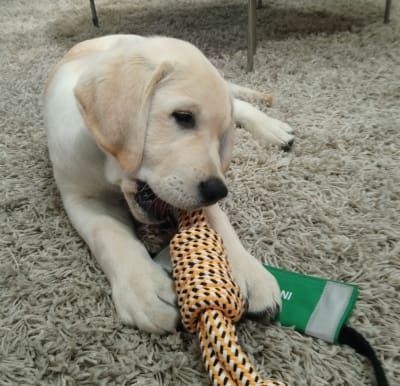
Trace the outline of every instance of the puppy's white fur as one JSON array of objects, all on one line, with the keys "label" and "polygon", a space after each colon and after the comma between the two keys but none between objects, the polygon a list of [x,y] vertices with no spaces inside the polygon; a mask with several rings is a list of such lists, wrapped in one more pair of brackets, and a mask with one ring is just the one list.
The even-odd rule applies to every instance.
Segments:
[{"label": "puppy's white fur", "polygon": [[[242,95],[263,99],[265,95],[225,82],[208,60],[194,46],[179,40],[160,37],[145,38],[131,35],[115,35],[83,42],[71,49],[52,72],[47,86],[45,100],[45,113],[49,150],[55,177],[66,210],[74,226],[93,252],[111,283],[113,297],[118,314],[124,322],[152,332],[173,331],[179,318],[172,281],[160,266],[153,262],[145,248],[135,235],[130,217],[121,204],[123,198],[127,201],[134,216],[140,221],[146,222],[150,219],[135,201],[136,179],[145,180],[160,198],[178,208],[193,209],[202,205],[197,186],[202,180],[212,177],[224,178],[223,174],[230,162],[234,135],[234,122],[239,123],[263,142],[284,145],[293,141],[290,126],[267,116],[248,103],[235,98]],[[248,300],[250,312],[261,312],[280,304],[279,289],[275,280],[243,247],[229,221],[218,205],[214,204],[205,208],[212,225],[222,236],[228,252],[234,275]],[[170,114],[176,111],[190,110],[196,115],[196,128],[187,130],[178,127]]]}]

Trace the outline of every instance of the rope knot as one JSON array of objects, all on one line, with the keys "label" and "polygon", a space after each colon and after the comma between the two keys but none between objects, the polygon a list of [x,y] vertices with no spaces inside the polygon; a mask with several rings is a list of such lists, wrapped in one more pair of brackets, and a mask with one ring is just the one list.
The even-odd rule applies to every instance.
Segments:
[{"label": "rope knot", "polygon": [[225,254],[221,237],[207,225],[200,228],[194,227],[182,231],[175,235],[170,244],[170,253],[173,258],[173,276],[175,281],[178,301],[184,327],[190,332],[194,333],[198,331],[198,322],[202,314],[207,310],[219,310],[228,318],[235,322],[240,319],[244,311],[245,303],[238,286],[233,280],[230,268]]}]

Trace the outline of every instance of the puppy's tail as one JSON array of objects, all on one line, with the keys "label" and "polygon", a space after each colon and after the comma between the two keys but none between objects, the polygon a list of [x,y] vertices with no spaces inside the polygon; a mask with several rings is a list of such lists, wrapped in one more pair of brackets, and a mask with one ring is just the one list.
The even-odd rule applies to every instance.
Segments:
[{"label": "puppy's tail", "polygon": [[260,92],[246,87],[240,86],[234,83],[228,82],[228,85],[230,89],[232,96],[236,98],[248,101],[255,102],[259,102],[264,104],[267,106],[272,106],[273,98],[272,94]]}]

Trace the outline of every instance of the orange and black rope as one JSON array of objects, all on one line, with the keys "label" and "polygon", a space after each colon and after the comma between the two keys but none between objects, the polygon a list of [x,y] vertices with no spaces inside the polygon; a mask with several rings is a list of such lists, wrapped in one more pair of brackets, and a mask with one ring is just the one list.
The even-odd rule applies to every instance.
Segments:
[{"label": "orange and black rope", "polygon": [[179,306],[184,327],[190,332],[198,334],[203,355],[203,359],[213,385],[245,385],[286,386],[281,382],[274,380],[263,380],[261,376],[253,366],[238,344],[234,325],[241,317],[245,308],[245,303],[239,288],[233,280],[230,267],[224,250],[222,238],[210,227],[203,210],[191,212],[182,212],[179,221],[179,232],[175,235],[170,244],[170,252],[172,259],[173,271]]}]

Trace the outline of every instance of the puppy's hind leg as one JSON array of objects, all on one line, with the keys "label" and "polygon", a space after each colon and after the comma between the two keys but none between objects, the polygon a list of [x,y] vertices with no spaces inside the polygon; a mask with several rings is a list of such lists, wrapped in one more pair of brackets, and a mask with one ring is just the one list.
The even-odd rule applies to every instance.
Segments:
[{"label": "puppy's hind leg", "polygon": [[228,85],[232,96],[239,99],[248,101],[261,103],[267,106],[272,106],[273,98],[272,94],[262,92],[249,88],[245,87],[229,82],[228,81]]},{"label": "puppy's hind leg", "polygon": [[290,150],[294,142],[293,129],[287,124],[279,120],[270,117],[250,104],[244,101],[238,99],[234,99],[234,112],[235,122],[251,133],[262,145],[272,144],[281,146],[282,149],[286,151]]}]

